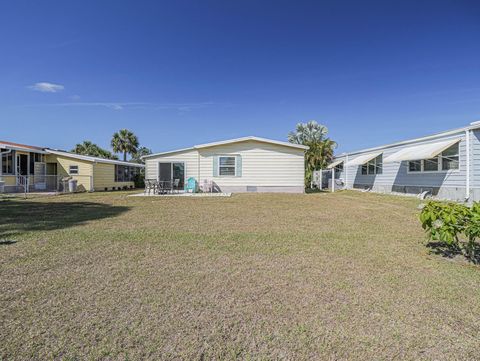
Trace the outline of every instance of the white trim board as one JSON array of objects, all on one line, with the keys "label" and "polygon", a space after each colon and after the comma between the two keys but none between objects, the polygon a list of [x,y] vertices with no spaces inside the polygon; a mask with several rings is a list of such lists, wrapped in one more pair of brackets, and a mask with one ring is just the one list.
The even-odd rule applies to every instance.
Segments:
[{"label": "white trim board", "polygon": [[227,140],[215,142],[196,145],[192,147],[179,149],[147,155],[142,157],[142,159],[147,159],[153,157],[161,156],[176,153],[217,146],[222,145],[242,142],[249,141],[255,141],[269,144],[273,144],[293,148],[306,150],[310,148],[307,146],[280,141],[264,138],[253,136],[248,136],[244,137]]},{"label": "white trim board", "polygon": [[136,167],[142,167],[140,168],[146,167],[142,164],[134,163],[102,158],[90,156],[81,155],[73,153],[62,151],[46,149],[46,153],[76,159],[83,160],[96,163],[100,163],[113,164],[129,166]]}]

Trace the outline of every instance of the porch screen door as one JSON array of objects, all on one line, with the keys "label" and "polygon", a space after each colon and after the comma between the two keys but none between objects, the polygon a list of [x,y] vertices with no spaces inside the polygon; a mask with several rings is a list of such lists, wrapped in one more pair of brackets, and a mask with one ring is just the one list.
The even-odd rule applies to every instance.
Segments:
[{"label": "porch screen door", "polygon": [[46,189],[46,163],[40,162],[35,162],[34,165],[34,183],[35,189],[43,190]]}]

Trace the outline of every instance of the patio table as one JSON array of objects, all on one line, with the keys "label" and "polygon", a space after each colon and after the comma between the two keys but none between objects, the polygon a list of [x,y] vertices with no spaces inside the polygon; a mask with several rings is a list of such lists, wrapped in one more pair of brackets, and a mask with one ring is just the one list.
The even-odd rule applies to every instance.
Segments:
[{"label": "patio table", "polygon": [[158,193],[161,194],[166,194],[172,191],[172,181],[162,180],[164,181],[158,181]]}]

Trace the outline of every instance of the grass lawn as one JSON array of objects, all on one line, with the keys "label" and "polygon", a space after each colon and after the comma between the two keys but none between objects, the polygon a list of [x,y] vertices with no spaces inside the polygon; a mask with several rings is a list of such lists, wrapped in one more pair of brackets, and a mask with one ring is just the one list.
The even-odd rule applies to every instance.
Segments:
[{"label": "grass lawn", "polygon": [[480,268],[430,255],[424,245],[425,237],[417,219],[417,201],[413,199],[351,192],[301,195],[246,194],[223,198],[155,198],[127,197],[127,193],[101,193],[0,201],[0,239],[9,240],[0,242],[0,359],[245,359],[399,359],[471,360],[480,358]]}]

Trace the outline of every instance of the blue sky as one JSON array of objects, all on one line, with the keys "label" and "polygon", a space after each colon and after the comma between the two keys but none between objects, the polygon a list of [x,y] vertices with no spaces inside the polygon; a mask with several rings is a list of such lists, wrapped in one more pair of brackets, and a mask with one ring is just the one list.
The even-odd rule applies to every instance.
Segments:
[{"label": "blue sky", "polygon": [[217,1],[2,1],[0,10],[0,139],[67,149],[84,140],[91,140],[107,148],[113,131],[126,127],[137,134],[142,144],[157,152],[212,141],[249,135],[285,140],[288,132],[300,121],[316,120],[329,128],[331,137],[339,143],[338,152],[373,146],[462,126],[480,118],[480,3],[476,1]]}]

